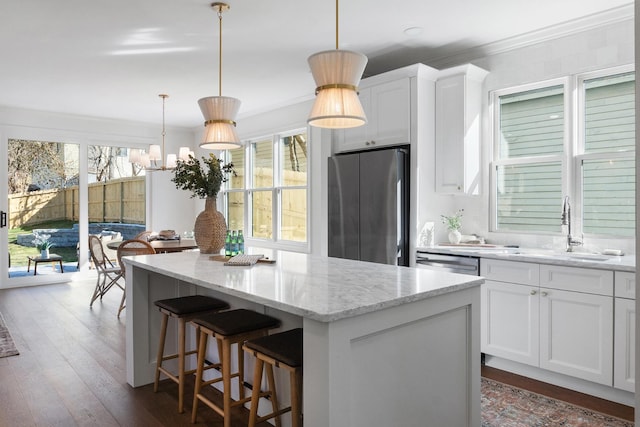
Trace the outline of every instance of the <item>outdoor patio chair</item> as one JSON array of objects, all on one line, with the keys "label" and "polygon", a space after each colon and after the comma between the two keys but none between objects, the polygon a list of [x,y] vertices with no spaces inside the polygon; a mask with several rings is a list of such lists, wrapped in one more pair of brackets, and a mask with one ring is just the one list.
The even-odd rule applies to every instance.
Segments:
[{"label": "outdoor patio chair", "polygon": [[[153,247],[147,242],[143,240],[131,239],[122,242],[118,247],[117,254],[118,263],[121,267],[122,277],[126,276],[125,264],[121,261],[123,256],[129,256],[149,254],[154,254],[156,253]],[[118,312],[118,317],[120,317],[120,313],[125,307],[126,294],[123,287],[123,294]]]},{"label": "outdoor patio chair", "polygon": [[89,239],[89,244],[90,256],[93,263],[98,272],[98,276],[95,289],[90,303],[90,307],[98,297],[102,298],[107,291],[115,285],[124,291],[124,285],[119,283],[119,279],[123,278],[123,272],[121,268],[115,265],[106,257],[101,238],[90,234]]}]

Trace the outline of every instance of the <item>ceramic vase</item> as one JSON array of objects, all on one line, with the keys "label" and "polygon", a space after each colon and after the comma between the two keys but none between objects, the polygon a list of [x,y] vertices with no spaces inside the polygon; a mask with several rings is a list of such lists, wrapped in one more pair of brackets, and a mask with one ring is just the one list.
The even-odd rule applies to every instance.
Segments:
[{"label": "ceramic vase", "polygon": [[212,197],[207,197],[205,203],[205,209],[197,216],[194,227],[194,237],[197,245],[201,253],[208,254],[214,254],[219,253],[224,246],[227,229],[225,218],[222,213],[217,210],[216,203],[216,199]]},{"label": "ceramic vase", "polygon": [[41,258],[43,259],[45,259],[49,258],[50,253],[49,250],[50,249],[42,249],[41,252]]},{"label": "ceramic vase", "polygon": [[449,230],[448,236],[449,242],[453,244],[457,244],[460,243],[462,237],[460,232],[458,231],[460,230]]}]

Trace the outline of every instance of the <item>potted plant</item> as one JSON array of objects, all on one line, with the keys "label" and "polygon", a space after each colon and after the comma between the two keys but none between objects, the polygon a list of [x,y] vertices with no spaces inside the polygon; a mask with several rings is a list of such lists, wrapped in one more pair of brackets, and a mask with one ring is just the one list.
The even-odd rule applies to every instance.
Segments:
[{"label": "potted plant", "polygon": [[460,231],[461,225],[461,219],[463,215],[463,209],[459,209],[455,214],[450,216],[442,215],[441,216],[443,224],[445,224],[449,230],[448,237],[450,243],[456,244],[460,243],[462,237]]},{"label": "potted plant", "polygon": [[41,257],[44,259],[49,258],[49,249],[55,245],[49,240],[51,236],[47,234],[34,233],[35,235],[34,244],[39,251],[40,249]]},{"label": "potted plant", "polygon": [[194,237],[199,248],[202,253],[218,253],[224,246],[227,228],[225,218],[216,208],[216,199],[221,187],[222,183],[228,181],[228,173],[235,173],[232,163],[223,164],[222,160],[211,153],[208,158],[203,156],[200,160],[190,155],[188,160],[184,161],[178,160],[172,180],[178,189],[191,191],[191,198],[198,197],[205,200],[205,210],[198,215],[194,227]]}]

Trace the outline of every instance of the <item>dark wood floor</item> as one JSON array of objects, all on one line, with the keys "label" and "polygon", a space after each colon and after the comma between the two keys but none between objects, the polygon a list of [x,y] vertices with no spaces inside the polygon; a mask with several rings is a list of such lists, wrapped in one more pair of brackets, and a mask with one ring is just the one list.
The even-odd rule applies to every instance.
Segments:
[{"label": "dark wood floor", "polygon": [[[121,290],[111,290],[101,302],[97,301],[90,310],[89,303],[95,281],[0,290],[0,310],[20,352],[20,356],[0,358],[0,426],[144,426],[222,426],[222,418],[203,404],[198,407],[198,424],[191,424],[191,405],[187,403],[185,414],[177,414],[177,384],[167,381],[162,382],[158,393],[154,393],[152,385],[134,389],[126,383],[125,346],[125,315],[120,320],[116,316],[121,296]],[[234,426],[247,426],[248,412],[239,408],[233,414]],[[188,385],[188,402],[191,402],[192,385]]]},{"label": "dark wood floor", "polygon": [[[184,414],[177,414],[177,388],[172,382],[163,382],[158,393],[153,393],[152,385],[133,389],[126,383],[125,360],[125,315],[120,320],[116,317],[121,295],[120,290],[112,290],[90,310],[88,305],[93,288],[94,281],[0,290],[0,309],[20,352],[19,356],[0,359],[0,426],[26,426],[47,425],[70,426],[222,426],[222,418],[205,406],[200,404],[197,424],[190,423],[190,404]],[[633,409],[485,367],[482,374],[491,378],[627,419],[633,420]],[[246,425],[247,411],[240,409],[233,414],[234,427]],[[188,388],[187,400],[193,394]]]}]

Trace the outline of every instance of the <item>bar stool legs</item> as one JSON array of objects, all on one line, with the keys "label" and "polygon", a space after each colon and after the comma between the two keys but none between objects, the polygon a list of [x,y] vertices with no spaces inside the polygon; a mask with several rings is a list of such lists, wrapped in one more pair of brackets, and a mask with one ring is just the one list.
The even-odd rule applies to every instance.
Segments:
[{"label": "bar stool legs", "polygon": [[[231,409],[235,406],[241,405],[250,400],[250,397],[245,397],[244,386],[244,353],[239,345],[248,340],[266,336],[269,330],[279,326],[279,320],[272,317],[249,310],[239,309],[193,318],[192,322],[200,328],[200,336],[192,415],[192,422],[195,423],[197,419],[197,410],[200,400],[224,418],[224,427],[231,427]],[[214,338],[218,346],[222,376],[214,379],[203,381],[203,373],[205,369],[207,342],[209,336]],[[202,393],[202,388],[220,381],[223,383],[223,407],[218,406]],[[233,344],[238,344],[237,358],[238,362],[237,372],[232,372],[231,361],[232,357],[231,352]],[[239,400],[232,400],[232,378],[238,378]]]},{"label": "bar stool legs", "polygon": [[[280,416],[287,412],[291,412],[293,427],[302,427],[302,329],[294,329],[289,331],[279,333],[247,341],[243,346],[243,350],[253,355],[256,359],[254,374],[249,423],[249,427],[253,427],[260,422],[275,418],[276,427],[280,427]],[[273,371],[274,366],[289,371],[291,396],[291,405],[285,408],[279,409]],[[272,412],[259,418],[257,412],[260,397],[271,396]],[[264,369],[266,373],[268,390],[264,391],[260,390]]]},{"label": "bar stool legs", "polygon": [[[199,339],[199,332],[196,327],[196,350],[186,351],[186,324],[193,316],[214,313],[229,307],[226,302],[210,297],[199,295],[161,300],[155,302],[162,315],[162,319],[157,358],[154,386],[154,392],[157,392],[161,373],[179,385],[178,413],[184,412],[184,392],[186,375],[194,373],[196,369],[185,372],[185,357],[197,353],[197,346]],[[169,317],[178,319],[178,353],[164,356],[164,351]],[[163,366],[163,361],[178,358],[178,371],[176,375]]]}]

